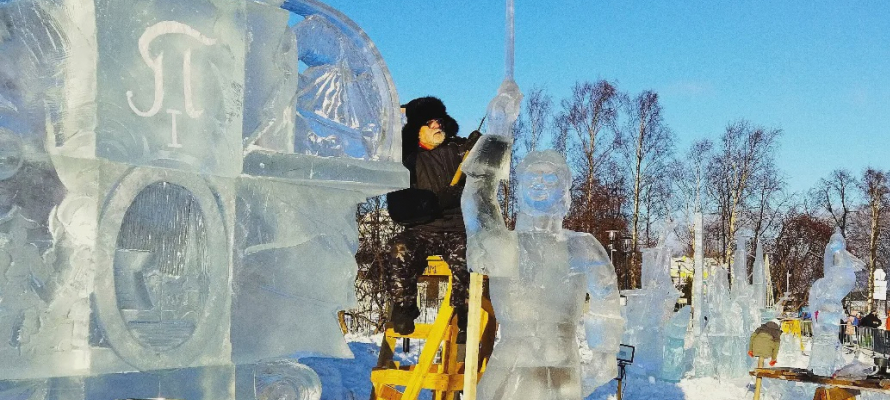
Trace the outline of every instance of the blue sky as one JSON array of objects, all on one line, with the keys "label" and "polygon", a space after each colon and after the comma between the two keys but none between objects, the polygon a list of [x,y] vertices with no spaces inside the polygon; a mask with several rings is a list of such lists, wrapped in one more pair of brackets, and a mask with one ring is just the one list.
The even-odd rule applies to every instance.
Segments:
[{"label": "blue sky", "polygon": [[[546,88],[558,103],[576,81],[606,79],[617,82],[621,90],[634,94],[651,88],[660,94],[667,124],[676,132],[681,152],[697,138],[718,139],[728,122],[741,118],[784,130],[777,159],[793,191],[805,191],[834,168],[848,168],[858,175],[867,165],[890,170],[890,58],[890,1],[745,1],[723,2],[689,1],[590,0],[520,1],[516,3],[516,81],[525,92],[536,86]],[[394,1],[368,0],[328,0],[328,4],[355,20],[378,46],[392,74],[402,101],[431,94],[443,99],[465,134],[474,129],[503,77],[504,1],[458,1],[436,0]]]}]

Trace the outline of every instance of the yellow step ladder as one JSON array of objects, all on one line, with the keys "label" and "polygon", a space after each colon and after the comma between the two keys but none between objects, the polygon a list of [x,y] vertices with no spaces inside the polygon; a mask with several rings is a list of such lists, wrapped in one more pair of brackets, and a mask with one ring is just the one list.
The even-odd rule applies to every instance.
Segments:
[{"label": "yellow step ladder", "polygon": [[[421,390],[426,389],[432,390],[434,400],[454,400],[457,392],[464,390],[465,382],[473,386],[469,391],[474,393],[476,385],[484,370],[493,348],[497,325],[488,295],[483,295],[483,275],[471,273],[469,313],[466,348],[467,359],[458,361],[458,347],[456,340],[458,329],[454,310],[450,303],[453,276],[447,263],[440,256],[431,256],[427,258],[428,266],[423,275],[448,280],[447,288],[435,320],[432,324],[415,323],[415,332],[405,335],[397,334],[388,323],[378,357],[378,365],[371,372],[372,391],[370,400],[416,400]],[[398,338],[425,340],[416,365],[402,365],[392,359]],[[475,365],[473,369],[466,371],[465,365]]]}]

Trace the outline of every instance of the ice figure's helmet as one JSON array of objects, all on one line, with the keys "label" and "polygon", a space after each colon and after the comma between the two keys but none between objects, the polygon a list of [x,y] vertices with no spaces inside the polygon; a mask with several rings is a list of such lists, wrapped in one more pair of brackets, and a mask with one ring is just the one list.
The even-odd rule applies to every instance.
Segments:
[{"label": "ice figure's helmet", "polygon": [[571,200],[569,194],[571,182],[571,173],[563,156],[554,150],[533,151],[525,157],[516,169],[519,185],[520,202],[519,209],[520,213],[537,216],[542,215],[551,215],[563,217],[568,213]]}]

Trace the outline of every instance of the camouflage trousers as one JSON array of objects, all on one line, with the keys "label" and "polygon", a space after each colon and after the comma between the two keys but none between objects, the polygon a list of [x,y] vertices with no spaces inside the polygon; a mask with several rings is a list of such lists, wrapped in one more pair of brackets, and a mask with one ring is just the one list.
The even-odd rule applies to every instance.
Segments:
[{"label": "camouflage trousers", "polygon": [[427,265],[427,256],[440,255],[450,267],[453,275],[453,283],[451,301],[452,306],[459,309],[457,313],[466,309],[468,295],[469,273],[466,266],[466,232],[433,232],[421,230],[413,230],[409,228],[393,238],[390,244],[391,270],[389,282],[391,294],[394,306],[406,308],[417,303],[417,287],[418,277],[422,275]]}]

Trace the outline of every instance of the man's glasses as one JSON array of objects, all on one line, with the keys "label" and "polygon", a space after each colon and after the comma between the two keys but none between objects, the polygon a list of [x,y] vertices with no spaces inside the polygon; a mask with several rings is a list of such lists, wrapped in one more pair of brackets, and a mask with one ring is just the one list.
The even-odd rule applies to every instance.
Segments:
[{"label": "man's glasses", "polygon": [[437,119],[432,119],[427,121],[425,125],[430,128],[433,129],[439,128],[440,130],[443,126],[443,120],[441,119],[435,118]]}]

